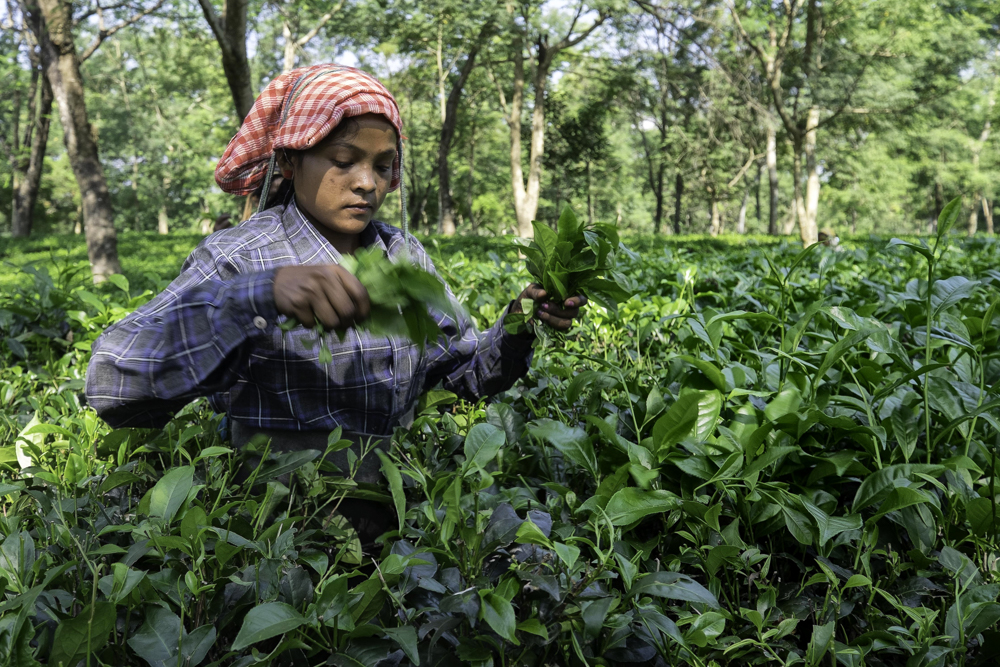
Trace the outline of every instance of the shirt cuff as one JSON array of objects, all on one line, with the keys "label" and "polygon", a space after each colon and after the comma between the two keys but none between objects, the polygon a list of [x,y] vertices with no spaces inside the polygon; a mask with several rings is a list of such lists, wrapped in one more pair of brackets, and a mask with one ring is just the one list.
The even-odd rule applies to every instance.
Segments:
[{"label": "shirt cuff", "polygon": [[227,283],[225,310],[230,311],[230,316],[250,335],[262,333],[270,331],[279,324],[279,315],[274,300],[274,279],[276,268],[251,274],[237,275]]}]

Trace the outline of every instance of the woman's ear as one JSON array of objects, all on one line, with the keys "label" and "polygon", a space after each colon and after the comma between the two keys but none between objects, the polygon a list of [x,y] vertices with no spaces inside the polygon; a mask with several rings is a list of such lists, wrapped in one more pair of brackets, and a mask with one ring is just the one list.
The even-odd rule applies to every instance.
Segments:
[{"label": "woman's ear", "polygon": [[294,167],[285,150],[281,150],[276,153],[276,159],[279,170],[282,176],[286,180],[292,180],[294,173]]}]

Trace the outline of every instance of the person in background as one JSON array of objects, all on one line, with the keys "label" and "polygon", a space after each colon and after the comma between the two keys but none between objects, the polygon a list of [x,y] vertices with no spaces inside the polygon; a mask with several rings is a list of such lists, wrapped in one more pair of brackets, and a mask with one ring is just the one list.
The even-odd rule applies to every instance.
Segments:
[{"label": "person in background", "polygon": [[[180,275],[160,295],[106,330],[94,344],[86,381],[88,403],[112,426],[163,426],[177,410],[196,397],[207,396],[215,411],[228,415],[233,447],[244,447],[258,436],[269,439],[272,451],[326,450],[329,433],[339,427],[359,454],[367,443],[385,447],[395,426],[410,424],[414,405],[426,390],[439,384],[471,402],[505,391],[527,372],[532,355],[533,333],[509,334],[502,325],[506,313],[521,313],[521,298],[535,301],[538,321],[563,331],[570,327],[587,300],[580,295],[552,305],[539,285],[528,285],[489,329],[480,332],[448,289],[458,316],[432,311],[444,334],[424,347],[404,339],[373,336],[355,325],[369,317],[369,296],[364,286],[339,263],[360,248],[379,248],[393,261],[411,261],[436,275],[431,259],[415,237],[374,218],[388,193],[403,184],[402,124],[395,98],[374,78],[358,69],[319,64],[280,75],[267,85],[216,167],[216,181],[225,192],[238,195],[272,191],[271,170],[279,169],[285,186],[247,221],[205,238],[185,262]],[[338,510],[353,524],[367,548],[393,523],[391,509],[369,502],[346,500]],[[380,483],[378,457],[364,457],[354,481]],[[334,360],[321,364],[313,326],[325,327],[327,346]],[[348,470],[347,450],[331,457],[342,471]],[[302,326],[284,332],[280,325],[293,316]]]}]

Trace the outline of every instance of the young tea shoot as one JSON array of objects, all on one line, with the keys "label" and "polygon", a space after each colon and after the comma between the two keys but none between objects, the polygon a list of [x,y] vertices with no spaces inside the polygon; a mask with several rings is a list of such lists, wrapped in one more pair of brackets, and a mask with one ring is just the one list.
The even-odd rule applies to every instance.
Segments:
[{"label": "young tea shoot", "polygon": [[[559,308],[572,296],[583,295],[616,314],[619,303],[628,299],[632,294],[631,281],[616,269],[616,251],[625,249],[620,242],[616,226],[602,223],[588,225],[578,219],[567,205],[558,221],[556,230],[533,221],[534,238],[528,242],[520,240],[517,248],[526,257],[526,267],[535,282],[543,287],[551,303]],[[509,314],[504,322],[509,331],[519,331],[532,319],[534,304],[530,301],[522,304],[523,314]]]}]

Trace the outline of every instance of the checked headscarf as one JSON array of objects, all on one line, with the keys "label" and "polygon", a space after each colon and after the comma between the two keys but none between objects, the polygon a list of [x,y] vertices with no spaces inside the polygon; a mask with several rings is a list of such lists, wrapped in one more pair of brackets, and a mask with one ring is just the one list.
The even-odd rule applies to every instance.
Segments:
[{"label": "checked headscarf", "polygon": [[[273,153],[279,149],[302,150],[311,148],[323,139],[345,118],[371,113],[383,115],[395,128],[398,137],[402,137],[402,122],[398,106],[394,98],[380,82],[370,75],[356,68],[326,64],[294,69],[277,77],[267,84],[224,153],[215,170],[215,178],[222,191],[238,195],[248,195],[260,189],[267,179]],[[400,186],[402,150],[398,150],[393,166],[390,191]]]}]

